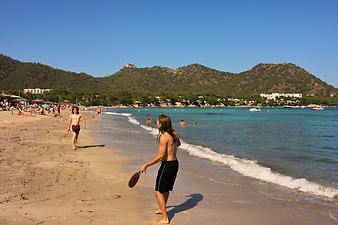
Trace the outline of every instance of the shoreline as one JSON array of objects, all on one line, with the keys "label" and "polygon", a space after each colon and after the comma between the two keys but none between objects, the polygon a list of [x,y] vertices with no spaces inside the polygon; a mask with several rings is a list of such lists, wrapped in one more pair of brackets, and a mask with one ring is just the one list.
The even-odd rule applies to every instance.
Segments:
[{"label": "shoreline", "polygon": [[[137,107],[131,106],[91,106],[85,107],[87,106],[81,106],[84,110],[85,111],[94,110],[98,107],[106,109],[110,108],[115,109],[134,109],[151,108],[149,109],[155,108],[159,108],[163,109],[168,108],[176,108],[180,109],[189,108],[197,109],[199,108],[203,109],[216,108],[267,108],[286,109],[311,109],[314,107],[322,107],[330,109],[331,108],[337,108],[338,106],[320,105],[300,106],[291,106],[287,105],[283,106],[245,106],[247,105],[239,106],[220,106],[215,105],[215,106],[198,107],[180,106],[167,106],[163,107],[159,106],[141,106]],[[95,111],[90,111],[93,112]]]},{"label": "shoreline", "polygon": [[[227,153],[217,151],[217,148],[213,148],[200,142],[193,142],[189,141],[188,136],[182,136],[182,144],[180,148],[192,156],[208,160],[212,163],[217,163],[221,166],[229,167],[233,170],[244,176],[249,177],[280,186],[286,187],[296,191],[304,192],[304,194],[311,194],[331,199],[337,198],[338,194],[337,186],[329,183],[325,183],[312,178],[306,174],[302,176],[291,173],[284,173],[272,164],[264,163],[264,161],[256,161],[256,159],[237,156],[235,152]],[[136,114],[141,111],[133,110],[135,111],[129,111],[125,110],[116,112],[105,112],[104,114],[115,116],[124,116],[132,124],[142,128],[144,128],[137,132],[143,132],[157,136],[158,130],[153,127],[148,127],[141,123],[140,116],[138,118]],[[182,131],[181,135],[188,135]],[[150,110],[147,114],[152,113]],[[185,121],[189,121],[187,117]]]},{"label": "shoreline", "polygon": [[[215,224],[234,224],[255,224],[259,225],[284,224],[336,224],[338,217],[338,203],[334,200],[295,191],[295,190],[243,176],[227,167],[222,166],[217,163],[195,157],[182,150],[178,156],[180,163],[180,169],[178,178],[168,204],[175,207],[169,209],[169,215],[174,216],[171,224],[205,224],[211,221]],[[102,115],[101,122],[92,127],[97,134],[96,138],[101,142],[105,142],[120,153],[134,158],[134,165],[127,165],[126,171],[131,172],[139,167],[137,166],[152,158],[157,150],[156,140],[135,124],[129,123],[127,117],[113,115]],[[153,207],[157,207],[153,195],[153,187],[158,165],[148,168],[148,173],[141,178],[139,183],[135,189],[139,191],[146,198],[146,202],[152,202]],[[108,116],[112,120],[107,121]]]}]

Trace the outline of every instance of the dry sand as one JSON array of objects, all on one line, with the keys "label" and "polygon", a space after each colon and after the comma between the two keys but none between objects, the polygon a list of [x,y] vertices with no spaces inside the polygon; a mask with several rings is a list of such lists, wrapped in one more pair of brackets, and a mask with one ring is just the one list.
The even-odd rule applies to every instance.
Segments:
[{"label": "dry sand", "polygon": [[76,151],[71,150],[71,137],[63,137],[67,124],[67,115],[59,118],[43,117],[25,117],[13,115],[7,112],[0,112],[0,225],[53,224],[69,224],[73,225],[98,224],[102,225],[107,224],[149,224],[149,219],[145,215],[150,214],[143,210],[136,192],[131,190],[126,186],[129,175],[121,172],[121,166],[126,159],[109,150],[99,146],[88,136],[88,130],[82,129],[80,133],[79,144],[80,148]]}]

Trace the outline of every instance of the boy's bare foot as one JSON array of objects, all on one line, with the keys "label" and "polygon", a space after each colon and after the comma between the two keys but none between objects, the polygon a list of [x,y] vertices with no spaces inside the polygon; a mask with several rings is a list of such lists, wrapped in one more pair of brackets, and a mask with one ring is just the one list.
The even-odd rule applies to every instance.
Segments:
[{"label": "boy's bare foot", "polygon": [[74,145],[72,149],[75,150],[78,148],[75,146]]},{"label": "boy's bare foot", "polygon": [[156,221],[156,223],[163,224],[169,224],[170,220],[169,222],[169,219],[163,220],[165,219],[161,219],[161,220]]}]

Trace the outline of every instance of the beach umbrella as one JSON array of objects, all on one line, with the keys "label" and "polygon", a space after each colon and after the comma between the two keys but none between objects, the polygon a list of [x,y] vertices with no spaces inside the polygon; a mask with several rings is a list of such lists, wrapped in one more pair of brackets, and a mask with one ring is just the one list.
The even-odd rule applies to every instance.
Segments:
[{"label": "beach umbrella", "polygon": [[14,95],[10,95],[11,98],[21,98],[21,96]]},{"label": "beach umbrella", "polygon": [[40,99],[35,99],[31,101],[33,102],[31,103],[43,103],[45,101]]},{"label": "beach umbrella", "polygon": [[19,101],[17,102],[24,101],[29,101],[26,99],[22,98],[18,98],[13,101]]}]

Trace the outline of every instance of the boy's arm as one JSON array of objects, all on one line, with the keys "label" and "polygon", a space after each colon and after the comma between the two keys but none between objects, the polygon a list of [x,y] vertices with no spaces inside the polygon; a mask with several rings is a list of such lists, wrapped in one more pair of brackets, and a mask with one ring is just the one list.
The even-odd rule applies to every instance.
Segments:
[{"label": "boy's arm", "polygon": [[156,157],[152,160],[145,164],[140,167],[140,172],[146,172],[147,167],[149,167],[163,160],[166,153],[166,149],[167,141],[164,136],[161,136],[160,139],[160,144],[158,153]]},{"label": "boy's arm", "polygon": [[71,127],[72,117],[70,114],[68,126],[68,130],[70,130]]}]

